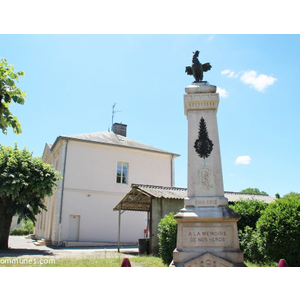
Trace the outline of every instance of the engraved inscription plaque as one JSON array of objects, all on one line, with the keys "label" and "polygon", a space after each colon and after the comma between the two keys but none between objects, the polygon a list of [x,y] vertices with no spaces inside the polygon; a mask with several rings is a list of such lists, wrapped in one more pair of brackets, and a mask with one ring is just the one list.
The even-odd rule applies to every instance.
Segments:
[{"label": "engraved inscription plaque", "polygon": [[218,226],[220,227],[204,226],[197,227],[183,226],[183,247],[223,247],[232,247],[233,235],[233,230],[232,226]]}]

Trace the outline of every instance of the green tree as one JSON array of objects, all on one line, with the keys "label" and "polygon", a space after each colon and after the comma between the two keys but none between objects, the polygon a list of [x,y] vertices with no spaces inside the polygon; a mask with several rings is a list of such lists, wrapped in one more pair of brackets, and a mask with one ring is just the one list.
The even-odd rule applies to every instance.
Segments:
[{"label": "green tree", "polygon": [[266,192],[262,191],[261,191],[257,188],[249,188],[251,187],[244,189],[239,192],[243,193],[256,194],[267,195],[268,197],[268,194]]},{"label": "green tree", "polygon": [[25,221],[30,220],[34,222],[37,221],[35,217],[42,209],[47,210],[42,200],[47,196],[51,196],[58,180],[59,180],[58,174],[51,165],[45,164],[40,157],[33,157],[31,153],[25,148],[19,151],[16,144],[14,147],[0,145],[0,249],[7,249],[10,228],[13,216],[17,214],[19,223],[23,218]]},{"label": "green tree", "polygon": [[9,105],[13,102],[20,104],[24,104],[26,96],[26,93],[21,91],[22,90],[15,85],[19,80],[19,76],[25,76],[23,71],[14,72],[14,66],[8,64],[4,58],[0,58],[0,128],[4,134],[7,134],[7,128],[10,127],[13,129],[14,133],[19,134],[22,132],[20,123],[16,117],[12,115]]}]

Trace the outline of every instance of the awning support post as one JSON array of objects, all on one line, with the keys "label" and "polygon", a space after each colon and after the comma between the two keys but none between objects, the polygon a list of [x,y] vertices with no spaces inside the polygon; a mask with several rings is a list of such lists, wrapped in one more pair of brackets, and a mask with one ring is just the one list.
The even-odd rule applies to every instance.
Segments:
[{"label": "awning support post", "polygon": [[120,238],[121,222],[121,214],[125,211],[121,212],[121,206],[119,210],[118,226],[118,252],[120,252]]}]

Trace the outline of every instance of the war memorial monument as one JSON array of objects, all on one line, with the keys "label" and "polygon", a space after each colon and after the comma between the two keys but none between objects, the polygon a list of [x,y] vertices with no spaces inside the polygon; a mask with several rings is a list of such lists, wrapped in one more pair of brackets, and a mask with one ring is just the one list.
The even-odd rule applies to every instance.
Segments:
[{"label": "war memorial monument", "polygon": [[183,267],[232,267],[245,266],[243,253],[240,249],[237,226],[240,216],[228,208],[228,199],[224,197],[224,192],[217,120],[216,114],[219,102],[219,95],[216,91],[216,87],[203,80],[203,73],[212,69],[210,63],[201,64],[198,59],[199,51],[195,51],[192,60],[192,66],[186,67],[186,73],[193,76],[195,81],[185,88],[184,101],[184,111],[188,121],[188,193],[184,203],[184,207],[174,216],[178,224],[177,246],[173,253],[173,260],[170,266]]}]

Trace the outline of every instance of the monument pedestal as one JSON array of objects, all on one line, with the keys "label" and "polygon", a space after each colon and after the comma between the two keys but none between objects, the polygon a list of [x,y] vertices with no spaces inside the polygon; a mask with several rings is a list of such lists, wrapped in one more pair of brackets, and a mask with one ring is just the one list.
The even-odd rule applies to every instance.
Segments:
[{"label": "monument pedestal", "polygon": [[[232,211],[228,206],[228,200],[224,196],[219,140],[216,114],[219,102],[219,96],[216,92],[216,87],[205,82],[194,83],[185,89],[184,102],[185,113],[188,120],[188,195],[184,207],[179,213],[175,215],[175,219],[178,223],[177,246],[173,253],[173,260],[170,266],[185,267],[218,267],[225,266],[229,267],[238,266],[245,266],[243,260],[243,254],[240,249],[238,236],[237,223],[240,218],[240,216]],[[208,136],[213,145],[212,149],[208,156],[201,158],[195,149],[195,141],[200,138],[198,135],[200,131],[199,126],[201,117],[205,122]]]},{"label": "monument pedestal", "polygon": [[177,247],[173,253],[173,260],[172,265],[179,267],[225,267],[244,266],[243,259],[243,253],[240,251],[237,227],[237,222],[241,217],[227,207],[197,207],[189,208],[185,207],[174,217],[178,223]]}]

